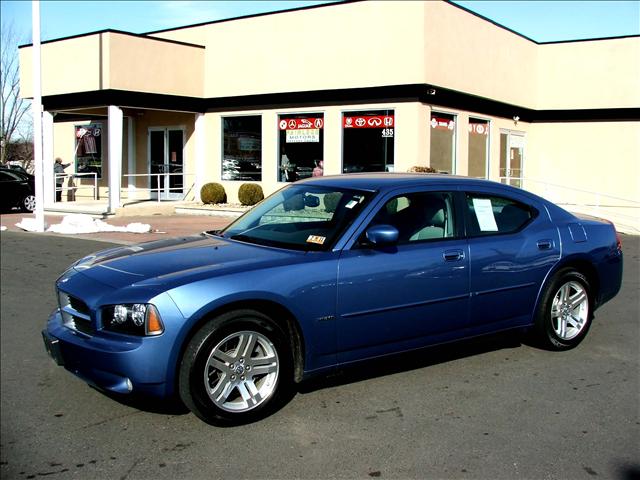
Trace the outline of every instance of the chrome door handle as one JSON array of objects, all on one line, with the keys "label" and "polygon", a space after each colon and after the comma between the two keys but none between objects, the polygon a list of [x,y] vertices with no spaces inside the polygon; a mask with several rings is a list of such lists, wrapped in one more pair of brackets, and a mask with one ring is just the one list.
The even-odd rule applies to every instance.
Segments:
[{"label": "chrome door handle", "polygon": [[461,250],[448,250],[443,253],[443,257],[445,261],[456,261],[464,259],[464,252]]},{"label": "chrome door handle", "polygon": [[544,239],[546,240],[539,240],[537,243],[537,247],[541,250],[548,250],[552,248],[553,246],[553,242],[552,240],[548,240]]}]

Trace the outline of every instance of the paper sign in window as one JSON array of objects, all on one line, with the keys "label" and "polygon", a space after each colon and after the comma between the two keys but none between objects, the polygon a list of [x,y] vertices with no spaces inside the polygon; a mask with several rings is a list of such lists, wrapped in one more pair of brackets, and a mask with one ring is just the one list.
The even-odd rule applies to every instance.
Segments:
[{"label": "paper sign in window", "polygon": [[490,199],[484,199],[474,198],[473,202],[475,214],[481,231],[498,231],[498,229]]}]

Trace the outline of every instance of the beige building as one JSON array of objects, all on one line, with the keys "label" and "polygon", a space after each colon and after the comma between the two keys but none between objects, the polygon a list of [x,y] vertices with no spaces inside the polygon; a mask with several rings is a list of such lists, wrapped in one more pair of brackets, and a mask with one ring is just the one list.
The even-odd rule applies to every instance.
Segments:
[{"label": "beige building", "polygon": [[[577,210],[589,210],[640,232],[640,36],[540,44],[451,3],[428,1],[356,1],[225,20],[138,35],[111,29],[42,43],[42,81],[46,198],[49,208],[53,202],[53,158],[60,157],[74,176],[69,192],[75,192],[75,201],[96,197],[108,203],[109,211],[134,199],[198,200],[200,188],[206,182],[222,182],[230,202],[237,201],[237,190],[243,182],[259,182],[267,195],[290,181],[310,176],[366,171],[404,172],[415,166],[429,166],[441,172],[487,178],[520,186]],[[32,45],[20,47],[22,97],[32,97]]]}]

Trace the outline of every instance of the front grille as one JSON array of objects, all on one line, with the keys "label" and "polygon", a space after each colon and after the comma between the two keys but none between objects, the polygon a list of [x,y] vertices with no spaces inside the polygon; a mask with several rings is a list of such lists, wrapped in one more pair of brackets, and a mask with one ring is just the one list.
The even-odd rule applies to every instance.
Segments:
[{"label": "front grille", "polygon": [[63,319],[64,325],[70,328],[86,334],[92,334],[96,331],[91,321],[90,310],[85,302],[62,291],[58,291],[58,296],[60,309]]}]

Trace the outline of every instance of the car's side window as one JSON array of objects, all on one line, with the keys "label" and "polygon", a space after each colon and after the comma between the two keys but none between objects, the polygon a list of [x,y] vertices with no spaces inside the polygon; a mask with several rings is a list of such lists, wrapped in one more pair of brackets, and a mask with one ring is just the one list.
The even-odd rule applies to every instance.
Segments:
[{"label": "car's side window", "polygon": [[385,224],[395,227],[399,232],[399,244],[455,237],[453,198],[452,193],[434,192],[418,192],[397,196],[387,202],[377,213],[368,226]]},{"label": "car's side window", "polygon": [[479,236],[496,234],[511,233],[515,232],[521,229],[535,216],[536,212],[533,208],[520,202],[508,198],[483,194],[466,193],[467,236]]}]

